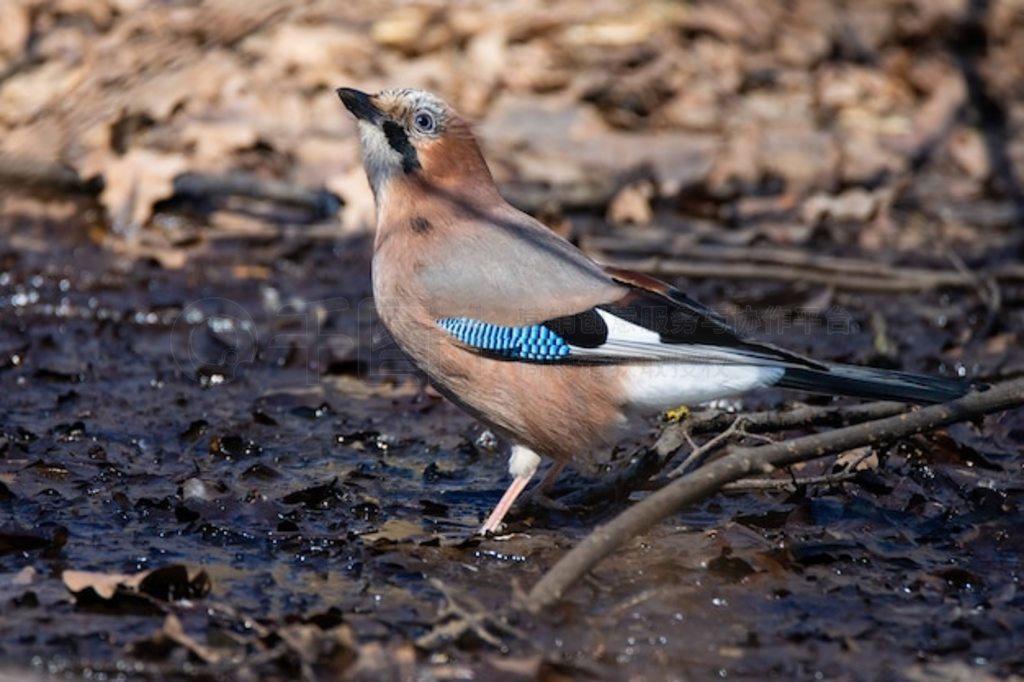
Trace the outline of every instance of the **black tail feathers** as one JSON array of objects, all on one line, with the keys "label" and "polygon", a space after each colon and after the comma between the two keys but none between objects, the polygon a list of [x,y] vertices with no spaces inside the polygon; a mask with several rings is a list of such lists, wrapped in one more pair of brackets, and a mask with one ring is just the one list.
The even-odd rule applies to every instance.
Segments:
[{"label": "black tail feathers", "polygon": [[930,376],[897,371],[847,365],[830,365],[828,369],[787,368],[783,377],[776,385],[781,387],[821,394],[838,395],[876,400],[889,400],[921,404],[946,402],[963,396],[971,389],[971,382],[964,380]]}]

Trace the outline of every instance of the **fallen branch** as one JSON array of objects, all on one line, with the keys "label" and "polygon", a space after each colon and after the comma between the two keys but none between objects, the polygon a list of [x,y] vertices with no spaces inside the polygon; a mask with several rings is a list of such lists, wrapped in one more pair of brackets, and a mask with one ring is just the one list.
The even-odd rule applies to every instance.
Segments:
[{"label": "fallen branch", "polygon": [[[276,204],[296,207],[307,211],[320,220],[336,214],[341,205],[341,200],[326,189],[312,189],[277,180],[265,179],[242,173],[219,175],[196,173],[185,173],[176,177],[173,184],[175,195],[204,198],[235,196],[266,201]],[[25,188],[31,190],[52,191],[97,196],[103,189],[103,177],[82,179],[74,169],[64,165],[8,156],[0,156],[0,185]]]},{"label": "fallen branch", "polygon": [[340,198],[325,189],[310,189],[281,181],[259,178],[248,174],[234,173],[223,175],[213,175],[198,173],[186,173],[175,177],[173,184],[175,196],[191,196],[203,198],[221,196],[236,196],[266,201],[277,204],[297,207],[305,210],[321,219],[335,215],[341,205]]},{"label": "fallen branch", "polygon": [[951,270],[893,269],[891,275],[885,276],[830,271],[807,267],[770,264],[693,261],[656,257],[649,258],[617,259],[606,260],[607,265],[656,275],[700,278],[766,280],[824,285],[840,289],[888,293],[925,291],[944,287],[975,289],[979,277],[1000,281],[1024,281],[1024,266],[1010,265],[979,271],[971,275]]},{"label": "fallen branch", "polygon": [[535,612],[557,602],[568,589],[602,560],[622,545],[687,505],[706,499],[729,483],[757,473],[769,473],[778,467],[812,459],[866,445],[878,445],[925,431],[976,418],[983,415],[1024,405],[1024,378],[993,386],[988,391],[975,392],[954,401],[859,424],[769,445],[737,448],[720,458],[678,479],[629,508],[607,524],[598,527],[545,574],[527,595],[525,606]]},{"label": "fallen branch", "polygon": [[75,170],[62,164],[48,163],[5,155],[0,155],[0,186],[15,187],[95,196],[99,194],[103,187],[102,179],[94,178],[87,180],[81,178]]},{"label": "fallen branch", "polygon": [[603,253],[655,256],[667,254],[683,254],[694,261],[757,263],[805,268],[837,273],[887,277],[899,277],[902,271],[887,264],[863,259],[823,255],[804,249],[783,248],[767,246],[750,247],[733,245],[696,243],[691,235],[659,231],[652,235],[643,232],[639,238],[635,236],[601,236],[587,238],[584,243],[587,247]]}]

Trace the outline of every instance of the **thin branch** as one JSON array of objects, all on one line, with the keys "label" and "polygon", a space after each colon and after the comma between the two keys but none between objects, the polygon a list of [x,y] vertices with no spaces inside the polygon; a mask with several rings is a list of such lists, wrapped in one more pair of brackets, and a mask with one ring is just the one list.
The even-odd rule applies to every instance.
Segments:
[{"label": "thin branch", "polygon": [[1024,379],[1016,379],[953,401],[889,417],[769,445],[733,449],[726,455],[675,481],[629,508],[607,524],[598,527],[545,574],[527,595],[526,606],[535,612],[557,602],[568,589],[602,560],[625,543],[643,533],[655,524],[690,504],[709,498],[727,484],[755,473],[768,473],[779,467],[866,445],[877,445],[925,431],[976,418],[983,415],[1024,405]]},{"label": "thin branch", "polygon": [[838,471],[816,476],[779,478],[745,478],[722,486],[722,491],[733,492],[768,490],[795,490],[797,487],[822,484],[832,484],[851,479],[857,476],[860,472],[859,465],[874,453],[869,448],[852,461],[847,463]]},{"label": "thin branch", "polygon": [[[743,414],[744,430],[750,433],[769,432],[813,426],[845,426],[890,416],[904,412],[907,408],[906,404],[893,401],[878,401],[858,404],[817,406],[803,405],[785,411],[769,410]],[[718,411],[709,411],[695,414],[690,417],[687,427],[691,433],[716,432],[728,427],[736,415]]]},{"label": "thin branch", "polygon": [[672,233],[658,231],[656,239],[645,232],[641,238],[633,236],[603,237],[590,237],[585,242],[586,246],[605,253],[657,256],[667,254],[684,254],[695,261],[758,263],[813,269],[834,273],[880,277],[898,277],[902,271],[887,264],[856,258],[821,255],[808,250],[762,246],[753,247],[729,245],[693,243],[686,234],[673,237]]}]

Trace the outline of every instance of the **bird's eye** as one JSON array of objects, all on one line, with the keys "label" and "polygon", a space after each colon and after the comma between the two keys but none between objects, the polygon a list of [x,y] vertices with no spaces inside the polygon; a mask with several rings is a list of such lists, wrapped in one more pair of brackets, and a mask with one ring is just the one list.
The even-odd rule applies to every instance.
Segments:
[{"label": "bird's eye", "polygon": [[432,114],[426,111],[420,111],[415,114],[413,122],[418,131],[425,133],[432,133],[435,128],[435,120]]}]

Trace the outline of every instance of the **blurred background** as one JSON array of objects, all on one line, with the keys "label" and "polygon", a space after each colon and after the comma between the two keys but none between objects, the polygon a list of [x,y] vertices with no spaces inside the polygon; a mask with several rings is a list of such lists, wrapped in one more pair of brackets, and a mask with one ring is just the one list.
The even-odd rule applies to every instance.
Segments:
[{"label": "blurred background", "polygon": [[[998,381],[1024,371],[1024,0],[426,2],[246,0],[1,0],[0,5],[0,385],[6,419],[0,441],[0,594],[11,615],[0,617],[0,659],[55,672],[136,670],[139,674],[178,675],[185,660],[203,671],[292,676],[359,665],[370,678],[428,670],[437,679],[468,674],[635,676],[682,669],[695,676],[840,675],[856,664],[865,676],[922,679],[1023,673],[1019,587],[1021,474],[1024,423],[1017,417],[876,453],[888,466],[808,496],[765,493],[709,503],[603,566],[600,582],[573,596],[559,622],[520,623],[530,634],[498,655],[471,634],[412,648],[433,621],[441,594],[428,578],[441,577],[495,611],[506,605],[512,576],[528,584],[611,509],[543,513],[530,534],[498,547],[461,547],[437,538],[473,527],[503,488],[504,462],[493,437],[424,388],[378,327],[369,298],[374,206],[360,160],[355,126],[334,88],[420,87],[436,91],[472,120],[503,194],[598,259],[669,279],[722,312],[749,333],[825,359]],[[58,580],[63,568],[129,573],[175,562],[206,567],[211,610],[179,613],[189,638],[137,604],[81,604]],[[795,396],[768,391],[725,408],[779,407]]]}]

